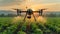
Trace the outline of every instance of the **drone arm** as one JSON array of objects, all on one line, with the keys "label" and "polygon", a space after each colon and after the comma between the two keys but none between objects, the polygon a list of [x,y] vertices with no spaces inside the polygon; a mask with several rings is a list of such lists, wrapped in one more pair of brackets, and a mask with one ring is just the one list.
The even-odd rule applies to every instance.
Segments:
[{"label": "drone arm", "polygon": [[42,15],[43,11],[39,10],[40,11],[33,11],[33,13],[39,13],[39,16]]},{"label": "drone arm", "polygon": [[28,11],[21,11],[21,13],[26,13]]}]

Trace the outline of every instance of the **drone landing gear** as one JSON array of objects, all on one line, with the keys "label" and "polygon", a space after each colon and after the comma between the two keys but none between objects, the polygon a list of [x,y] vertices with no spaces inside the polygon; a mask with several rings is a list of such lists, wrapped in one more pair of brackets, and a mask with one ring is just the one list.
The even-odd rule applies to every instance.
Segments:
[{"label": "drone landing gear", "polygon": [[27,12],[23,20],[24,21],[25,21],[27,14]]},{"label": "drone landing gear", "polygon": [[34,20],[36,21],[36,19],[33,13]]}]

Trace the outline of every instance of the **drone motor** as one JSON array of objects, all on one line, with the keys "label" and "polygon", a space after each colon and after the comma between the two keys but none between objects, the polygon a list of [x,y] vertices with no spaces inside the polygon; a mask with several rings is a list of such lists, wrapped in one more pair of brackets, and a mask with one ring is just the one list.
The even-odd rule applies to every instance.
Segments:
[{"label": "drone motor", "polygon": [[23,11],[17,9],[17,15],[20,16],[21,16],[21,12]]}]

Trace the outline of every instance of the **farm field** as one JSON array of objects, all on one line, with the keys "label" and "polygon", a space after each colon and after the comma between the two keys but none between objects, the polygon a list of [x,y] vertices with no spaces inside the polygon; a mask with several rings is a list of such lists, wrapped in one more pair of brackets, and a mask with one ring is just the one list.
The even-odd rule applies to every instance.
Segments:
[{"label": "farm field", "polygon": [[14,17],[0,17],[0,34],[60,34],[60,17],[46,17],[46,21],[43,25],[43,23],[39,21],[40,22],[34,22],[36,21],[31,22],[26,20],[26,22],[23,21],[23,18],[17,17],[18,18]]}]

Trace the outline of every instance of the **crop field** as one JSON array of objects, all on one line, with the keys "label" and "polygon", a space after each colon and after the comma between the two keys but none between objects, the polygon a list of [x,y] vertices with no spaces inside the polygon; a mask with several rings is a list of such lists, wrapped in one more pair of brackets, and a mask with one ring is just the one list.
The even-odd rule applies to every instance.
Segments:
[{"label": "crop field", "polygon": [[36,22],[31,19],[32,20],[27,19],[24,23],[23,18],[24,17],[20,18],[22,17],[0,17],[0,34],[60,34],[60,17],[46,17],[46,20],[39,20],[41,21],[37,20],[37,22]]}]

